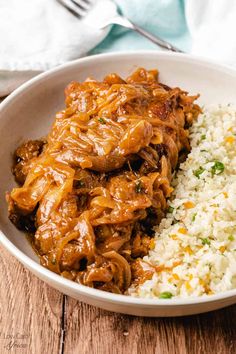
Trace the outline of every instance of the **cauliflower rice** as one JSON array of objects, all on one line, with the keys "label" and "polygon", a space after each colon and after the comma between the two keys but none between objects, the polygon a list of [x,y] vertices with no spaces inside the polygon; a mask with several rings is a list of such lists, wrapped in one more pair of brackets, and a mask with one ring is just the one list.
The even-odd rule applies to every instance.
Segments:
[{"label": "cauliflower rice", "polygon": [[129,288],[129,295],[148,298],[165,298],[209,295],[236,288],[236,108],[229,105],[223,107],[219,106],[206,110],[193,125],[190,131],[190,140],[192,149],[186,161],[180,165],[180,168],[173,182],[174,190],[172,198],[169,202],[168,214],[157,228],[153,248],[143,260],[155,266],[163,266],[168,269],[153,273],[152,280],[147,280],[141,285]]}]

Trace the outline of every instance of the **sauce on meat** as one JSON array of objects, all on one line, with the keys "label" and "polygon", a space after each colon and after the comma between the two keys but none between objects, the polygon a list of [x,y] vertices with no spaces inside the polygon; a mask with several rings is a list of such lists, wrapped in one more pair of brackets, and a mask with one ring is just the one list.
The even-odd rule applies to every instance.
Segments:
[{"label": "sauce on meat", "polygon": [[150,242],[153,236],[152,227],[160,222],[166,210],[166,200],[173,190],[170,184],[172,173],[176,168],[179,160],[189,151],[188,128],[201,110],[194,102],[198,96],[190,96],[179,88],[171,88],[158,82],[156,70],[147,70],[140,68],[125,80],[114,74],[107,75],[102,82],[89,79],[81,83],[73,82],[68,85],[65,91],[65,109],[57,114],[50,132],[45,140],[27,141],[16,150],[13,171],[19,187],[13,189],[7,196],[9,208],[9,218],[18,228],[31,234],[34,247],[37,251],[42,265],[65,277],[88,286],[117,293],[124,293],[136,277],[142,279],[139,259],[148,253]]}]

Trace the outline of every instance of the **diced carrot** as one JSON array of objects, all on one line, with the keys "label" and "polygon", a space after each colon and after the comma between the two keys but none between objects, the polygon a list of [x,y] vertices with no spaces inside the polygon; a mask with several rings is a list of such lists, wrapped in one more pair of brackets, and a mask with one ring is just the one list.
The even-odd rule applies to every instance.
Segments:
[{"label": "diced carrot", "polygon": [[224,253],[226,249],[226,247],[224,246],[220,246],[219,250],[220,250],[221,253]]},{"label": "diced carrot", "polygon": [[186,209],[190,209],[195,207],[195,204],[193,202],[189,201],[184,203],[183,204]]},{"label": "diced carrot", "polygon": [[207,295],[213,295],[215,293],[211,290],[208,290],[207,293]]},{"label": "diced carrot", "polygon": [[170,271],[174,268],[181,264],[181,261],[175,261],[172,266],[168,267],[166,267],[163,265],[154,266],[154,267],[156,271],[157,272],[166,271]]},{"label": "diced carrot", "polygon": [[184,251],[188,253],[190,255],[194,254],[193,253],[193,252],[190,246],[188,246],[184,248]]},{"label": "diced carrot", "polygon": [[225,142],[230,143],[228,144],[233,144],[235,140],[234,136],[229,136],[225,138]]}]

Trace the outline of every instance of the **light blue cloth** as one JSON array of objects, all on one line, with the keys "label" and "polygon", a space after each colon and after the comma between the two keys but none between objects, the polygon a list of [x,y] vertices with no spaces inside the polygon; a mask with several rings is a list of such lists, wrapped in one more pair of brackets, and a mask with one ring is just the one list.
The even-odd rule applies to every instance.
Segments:
[{"label": "light blue cloth", "polygon": [[[120,12],[138,25],[168,41],[188,53],[190,47],[191,41],[185,19],[184,6],[184,0],[115,0]],[[127,30],[119,26],[114,25],[105,40],[92,50],[91,54],[114,51],[129,51],[143,49],[154,49],[161,50],[158,46],[133,31]]]}]

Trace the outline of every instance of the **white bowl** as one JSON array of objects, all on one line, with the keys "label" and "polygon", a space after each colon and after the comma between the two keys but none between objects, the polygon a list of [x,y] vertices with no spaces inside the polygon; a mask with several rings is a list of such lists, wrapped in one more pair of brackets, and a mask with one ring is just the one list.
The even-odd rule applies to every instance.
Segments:
[{"label": "white bowl", "polygon": [[5,199],[5,192],[10,190],[15,184],[11,172],[12,154],[16,147],[24,140],[41,137],[47,133],[57,111],[64,106],[64,87],[72,80],[83,80],[90,75],[101,80],[107,73],[115,72],[124,77],[129,74],[136,68],[141,66],[148,69],[158,68],[160,72],[160,81],[172,86],[179,86],[193,94],[201,93],[200,104],[236,102],[236,70],[214,64],[198,58],[187,55],[169,53],[149,52],[136,52],[134,53],[115,53],[89,57],[77,60],[40,75],[20,87],[0,105],[0,164],[2,172],[0,179],[0,201],[1,205],[0,220],[0,240],[5,248],[38,277],[53,287],[70,296],[87,303],[104,309],[128,314],[146,316],[174,316],[194,314],[221,308],[236,303],[236,289],[234,290],[206,297],[185,299],[155,300],[136,298],[109,293],[83,286],[62,277],[42,267],[23,233],[19,232],[9,221],[7,215],[7,205]]}]

